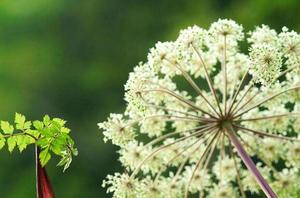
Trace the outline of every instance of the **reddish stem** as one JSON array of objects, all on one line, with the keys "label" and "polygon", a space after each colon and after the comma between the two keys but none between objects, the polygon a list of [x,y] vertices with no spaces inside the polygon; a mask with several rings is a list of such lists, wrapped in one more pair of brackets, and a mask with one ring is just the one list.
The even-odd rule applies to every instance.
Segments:
[{"label": "reddish stem", "polygon": [[52,189],[52,187],[47,175],[45,167],[42,167],[40,163],[39,157],[40,149],[37,145],[35,148],[36,166],[36,186],[37,198],[55,198],[54,193]]},{"label": "reddish stem", "polygon": [[224,127],[230,139],[237,150],[238,153],[241,158],[248,169],[252,174],[258,183],[265,194],[268,198],[277,198],[277,196],[267,182],[263,177],[252,160],[247,153],[238,139],[235,133],[235,131],[231,123],[224,123]]}]

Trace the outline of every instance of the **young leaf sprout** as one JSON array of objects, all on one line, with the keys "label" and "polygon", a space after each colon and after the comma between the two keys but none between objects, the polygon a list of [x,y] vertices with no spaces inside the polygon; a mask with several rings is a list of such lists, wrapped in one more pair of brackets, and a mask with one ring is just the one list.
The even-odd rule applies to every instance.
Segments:
[{"label": "young leaf sprout", "polygon": [[[251,197],[255,194],[264,195],[270,198],[283,197],[296,197],[299,192],[300,142],[300,35],[284,27],[279,33],[265,25],[260,26],[245,36],[242,26],[231,20],[221,19],[212,24],[208,30],[195,26],[180,31],[177,41],[159,42],[150,50],[145,63],[139,63],[129,75],[129,79],[125,86],[127,107],[124,114],[111,114],[107,121],[98,124],[104,135],[104,141],[110,140],[119,147],[120,160],[125,169],[124,173],[117,173],[108,176],[103,185],[114,198],[186,198],[192,196],[214,198]],[[243,52],[239,47],[241,42],[248,45],[248,52]]]}]

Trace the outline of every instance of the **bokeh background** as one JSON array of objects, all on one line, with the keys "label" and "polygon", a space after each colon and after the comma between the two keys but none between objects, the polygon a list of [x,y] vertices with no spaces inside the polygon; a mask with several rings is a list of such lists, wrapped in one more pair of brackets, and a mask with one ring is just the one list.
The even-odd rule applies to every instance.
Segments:
[{"label": "bokeh background", "polygon": [[[101,187],[101,183],[107,174],[121,170],[116,153],[117,148],[109,144],[103,144],[102,136],[96,125],[99,121],[103,121],[110,112],[123,112],[125,105],[123,98],[123,86],[127,79],[128,74],[137,63],[146,59],[147,50],[154,45],[156,41],[162,41],[175,39],[180,29],[195,24],[205,27],[219,18],[231,18],[244,25],[245,29],[249,31],[256,25],[264,23],[278,30],[284,25],[299,32],[300,28],[300,4],[298,0],[275,0],[271,1],[261,0],[244,1],[234,0],[133,0],[0,0],[0,119],[12,121],[15,112],[23,113],[30,119],[40,119],[45,113],[68,120],[68,126],[72,128],[72,134],[79,150],[79,156],[75,158],[70,168],[64,174],[56,165],[57,161],[51,160],[47,168],[58,198],[64,198],[109,197]],[[0,198],[30,198],[35,196],[34,150],[30,148],[20,155],[16,150],[11,154],[4,150],[0,152]]]}]

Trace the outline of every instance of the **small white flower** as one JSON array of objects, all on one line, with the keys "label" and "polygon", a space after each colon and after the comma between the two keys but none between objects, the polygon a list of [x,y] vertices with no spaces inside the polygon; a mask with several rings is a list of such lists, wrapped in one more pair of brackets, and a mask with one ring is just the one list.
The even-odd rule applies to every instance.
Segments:
[{"label": "small white flower", "polygon": [[298,196],[297,191],[298,185],[300,181],[298,175],[297,177],[298,171],[295,169],[283,169],[282,171],[275,174],[275,176],[277,180],[272,184],[275,188],[279,189],[279,196],[284,197],[288,197],[290,198]]},{"label": "small white flower", "polygon": [[238,196],[236,190],[231,186],[233,185],[227,184],[223,184],[219,185],[215,185],[210,191],[210,193],[208,197],[211,198],[237,198]]},{"label": "small white flower", "polygon": [[267,44],[270,45],[276,45],[278,41],[278,39],[277,34],[275,30],[270,28],[270,27],[266,25],[263,25],[256,27],[256,29],[252,32],[249,33],[250,37],[247,39],[249,43],[253,43],[255,45]]},{"label": "small white flower", "polygon": [[288,59],[286,64],[287,64],[288,67],[298,66],[299,69],[300,57],[299,59],[300,53],[300,35],[294,31],[287,31],[289,30],[285,27],[284,27],[279,35],[280,41],[281,46],[282,44],[282,50],[284,54],[284,56]]},{"label": "small white flower", "polygon": [[243,27],[235,22],[236,21],[225,19],[220,19],[216,22],[212,23],[212,24],[209,29],[209,33],[211,34],[214,39],[218,40],[222,39],[222,41],[224,37],[227,37],[227,39],[232,40],[240,41],[241,40],[244,38]]},{"label": "small white flower", "polygon": [[151,67],[153,67],[154,71],[163,73],[164,74],[169,76],[173,76],[180,73],[176,68],[174,65],[178,60],[176,55],[176,51],[175,44],[172,42],[160,42],[156,43],[155,48],[150,49],[150,53],[148,55],[148,62]]},{"label": "small white flower", "polygon": [[135,193],[137,193],[139,186],[139,182],[135,179],[130,178],[128,175],[129,174],[124,174],[116,173],[113,175],[108,175],[106,180],[103,181],[102,186],[103,187],[108,187],[107,190],[108,193],[114,193],[113,196],[115,198],[134,198],[138,195]]},{"label": "small white flower", "polygon": [[[211,175],[205,170],[199,170],[197,171],[196,171],[193,177],[193,181],[191,184],[190,188],[190,192],[195,193],[199,191],[202,191],[206,189],[210,186],[211,186]],[[188,181],[192,175],[195,167],[195,165],[191,165],[193,166],[188,166],[185,168],[185,172],[183,174],[186,179],[186,182],[188,182]]]},{"label": "small white flower", "polygon": [[[221,182],[225,182],[225,183],[230,181],[234,181],[236,178],[236,171],[234,161],[233,159],[227,156],[223,159],[222,160],[220,156],[218,160],[216,163],[215,163],[212,169],[213,172],[216,176]],[[238,168],[240,168],[239,166]]]},{"label": "small white flower", "polygon": [[110,114],[110,116],[107,121],[98,124],[99,128],[105,131],[103,132],[104,136],[104,141],[111,140],[113,144],[115,144],[121,146],[125,146],[126,144],[134,139],[136,135],[133,129],[130,125],[128,127],[128,121],[124,120],[123,115],[119,114]]},{"label": "small white flower", "polygon": [[265,85],[267,85],[273,82],[280,73],[280,69],[282,62],[282,55],[278,50],[277,48],[271,45],[265,44],[260,44],[262,45],[257,45],[253,46],[250,50],[251,70],[251,74],[255,77],[256,77],[258,81]]}]

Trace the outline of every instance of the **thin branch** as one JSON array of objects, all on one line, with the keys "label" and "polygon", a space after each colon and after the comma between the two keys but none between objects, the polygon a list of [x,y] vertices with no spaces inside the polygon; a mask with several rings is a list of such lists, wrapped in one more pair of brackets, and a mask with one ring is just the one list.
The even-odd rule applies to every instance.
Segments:
[{"label": "thin branch", "polygon": [[288,69],[287,69],[278,75],[275,79],[273,83],[277,80],[279,80],[277,79],[283,76],[294,69],[300,66],[298,65],[292,67]]},{"label": "thin branch", "polygon": [[213,153],[216,149],[217,143],[218,143],[221,136],[220,129],[216,132],[219,134],[216,141],[215,142],[212,149],[211,150],[209,154],[203,167],[203,169],[206,169],[212,157]]},{"label": "thin branch", "polygon": [[197,131],[190,135],[182,137],[171,143],[164,145],[160,146],[160,147],[155,149],[152,153],[148,154],[138,165],[131,175],[130,177],[133,178],[138,172],[143,164],[151,158],[157,153],[173,145],[190,138],[199,135],[203,135],[204,132],[206,132],[215,127],[216,126],[211,126],[213,127],[210,127]]},{"label": "thin branch", "polygon": [[[156,175],[155,180],[156,182],[160,176],[166,169],[170,163],[180,156],[185,152],[187,151],[196,144],[200,142],[200,140],[198,139],[191,144],[187,146],[182,151],[178,153],[165,163],[161,171]],[[184,165],[186,162],[189,158],[187,156],[185,161],[184,159]],[[194,149],[195,152],[198,148],[198,145],[196,149]]]},{"label": "thin branch", "polygon": [[245,131],[251,132],[260,136],[263,136],[277,139],[291,141],[295,141],[300,142],[300,140],[298,139],[282,136],[277,135],[268,133],[261,131],[259,131],[247,128],[237,125],[232,124],[234,125],[232,126],[234,126]]},{"label": "thin branch", "polygon": [[[208,133],[211,135],[207,137],[207,138],[202,141],[201,140],[201,144],[186,157],[185,160],[184,159],[180,166],[177,170],[175,176],[173,178],[171,183],[174,183],[177,179],[179,175],[183,169],[184,166],[189,159],[191,157],[189,156],[195,153],[195,152],[199,150],[202,145],[202,143],[203,143],[207,141],[213,134],[214,133]],[[209,132],[214,132],[212,131],[216,129],[213,129]]]},{"label": "thin branch", "polygon": [[[246,96],[253,86],[254,85],[253,83],[249,85],[246,90],[241,97],[236,103],[233,103],[233,106],[231,111],[233,115],[234,114],[236,109],[238,108],[240,104]],[[243,104],[242,107],[244,106]]]},{"label": "thin branch", "polygon": [[285,90],[279,92],[265,99],[249,108],[235,116],[233,117],[235,118],[239,117],[245,113],[257,107],[258,107],[263,104],[275,98],[280,95],[289,91],[296,90],[300,89],[300,86],[295,86],[297,87],[292,87]]},{"label": "thin branch", "polygon": [[142,90],[139,92],[160,92],[168,94],[172,96],[182,102],[188,105],[196,110],[198,110],[203,113],[209,115],[214,118],[216,118],[215,116],[204,110],[200,108],[195,104],[192,102],[188,100],[187,100],[181,96],[167,89],[161,88],[159,89],[154,89]]},{"label": "thin branch", "polygon": [[12,137],[13,136],[26,135],[26,136],[30,137],[36,141],[39,139],[37,138],[31,134],[28,133],[24,131],[22,131],[22,132],[10,134],[2,134],[1,137],[6,138]]},{"label": "thin branch", "polygon": [[221,151],[220,149],[221,155],[221,160],[219,166],[220,164],[220,178],[222,179],[220,179],[222,183],[223,177],[223,168],[222,163],[224,159],[225,155],[224,140],[224,133],[222,130],[222,134],[221,147]]},{"label": "thin branch", "polygon": [[208,100],[202,93],[201,89],[200,88],[195,82],[192,78],[178,63],[174,63],[168,59],[166,57],[165,60],[166,60],[171,64],[175,66],[178,70],[180,70],[184,77],[187,81],[193,88],[204,100],[209,107],[219,116],[220,116],[219,112],[217,112],[215,108],[213,106]]},{"label": "thin branch", "polygon": [[226,42],[226,36],[224,36],[224,58],[223,67],[224,83],[223,99],[224,103],[224,114],[228,113],[227,112],[227,86],[228,82],[227,77],[227,72],[226,57],[226,47],[227,49]]},{"label": "thin branch", "polygon": [[185,133],[194,132],[198,130],[209,128],[209,127],[214,125],[211,124],[205,124],[207,125],[203,125],[192,129],[177,131],[176,131],[169,133],[163,135],[158,137],[155,139],[147,143],[144,147],[148,147],[160,142],[161,141],[165,140],[167,138],[181,133]]},{"label": "thin branch", "polygon": [[[253,99],[257,97],[258,94],[259,96],[259,92],[256,93],[252,96],[242,105],[238,108],[234,110],[233,110],[232,114],[234,115],[238,113],[240,111],[247,107],[247,105],[251,102],[252,102]],[[238,107],[237,105],[236,107]]]},{"label": "thin branch", "polygon": [[[233,147],[231,141],[230,142],[229,147],[231,159],[232,157],[234,161],[234,165],[237,173],[237,181],[242,197],[242,198],[246,198],[246,197],[245,193],[243,189],[243,185],[241,181],[241,175],[239,170],[237,166],[237,162],[236,157],[233,152]],[[229,139],[228,136],[227,138]]]},{"label": "thin branch", "polygon": [[256,121],[268,119],[274,119],[282,117],[296,117],[300,116],[300,113],[286,113],[284,114],[275,115],[271,116],[267,116],[252,118],[238,119],[233,121],[239,122],[246,121]]},{"label": "thin branch", "polygon": [[234,94],[232,98],[230,108],[229,106],[228,114],[230,114],[236,99],[242,88],[242,86],[245,82],[247,78],[245,78],[249,75],[248,74],[250,68],[248,68],[246,72],[244,74],[241,81],[240,82],[238,86],[238,88],[236,92]]},{"label": "thin branch", "polygon": [[158,109],[165,110],[165,111],[177,113],[190,116],[193,117],[198,118],[209,121],[215,121],[216,119],[206,117],[200,116],[190,113],[177,110],[168,108],[166,107],[161,106],[152,104],[150,103],[148,103],[147,106],[152,107]]},{"label": "thin branch", "polygon": [[[214,144],[210,150],[210,153],[208,155],[208,157],[207,157],[203,167],[203,171],[205,171],[208,165],[212,158],[212,156],[215,150],[216,150],[217,144],[218,143],[221,136],[220,130],[220,128],[217,132],[218,135],[215,142],[214,143]],[[201,191],[199,191],[199,197],[203,197],[204,193],[201,193]]]},{"label": "thin branch", "polygon": [[212,84],[212,81],[210,77],[209,76],[206,64],[203,59],[199,51],[195,48],[193,44],[191,44],[192,47],[196,53],[201,62],[203,66],[204,67],[206,80],[209,86],[210,90],[214,97],[216,101],[218,108],[222,117],[223,114],[222,109],[221,109],[219,100],[216,94],[216,92]]},{"label": "thin branch", "polygon": [[190,185],[196,172],[204,159],[204,158],[207,154],[208,152],[211,148],[212,144],[215,140],[218,134],[219,133],[215,133],[215,134],[211,141],[209,142],[208,146],[207,146],[199,160],[197,162],[190,178],[189,177],[188,185],[187,183],[185,191],[185,196],[183,197],[187,198],[188,197],[188,193]]},{"label": "thin branch", "polygon": [[[292,67],[284,71],[276,77],[274,81],[272,82],[275,83],[277,79],[283,76],[287,73],[298,67],[299,66],[295,66],[293,67]],[[251,98],[251,100],[250,100],[244,105],[243,106],[243,107],[251,101],[253,98]],[[239,110],[235,111],[237,112],[242,109],[240,107]],[[260,94],[258,93],[256,94],[254,95],[256,95]],[[248,91],[250,88],[247,90]],[[240,101],[239,104],[241,101],[240,99]],[[238,106],[237,104],[236,107]],[[243,96],[242,98],[244,98]],[[235,107],[234,109],[236,109]],[[249,72],[249,69],[248,70]]]},{"label": "thin branch", "polygon": [[179,120],[186,121],[197,122],[201,123],[202,122],[206,123],[210,120],[203,119],[198,117],[199,118],[184,116],[179,116],[168,114],[160,114],[155,115],[152,115],[141,118],[137,120],[133,120],[133,121],[129,123],[122,127],[124,128],[132,126],[141,122],[145,120],[152,119],[156,119],[158,118],[167,121],[174,121]]}]

